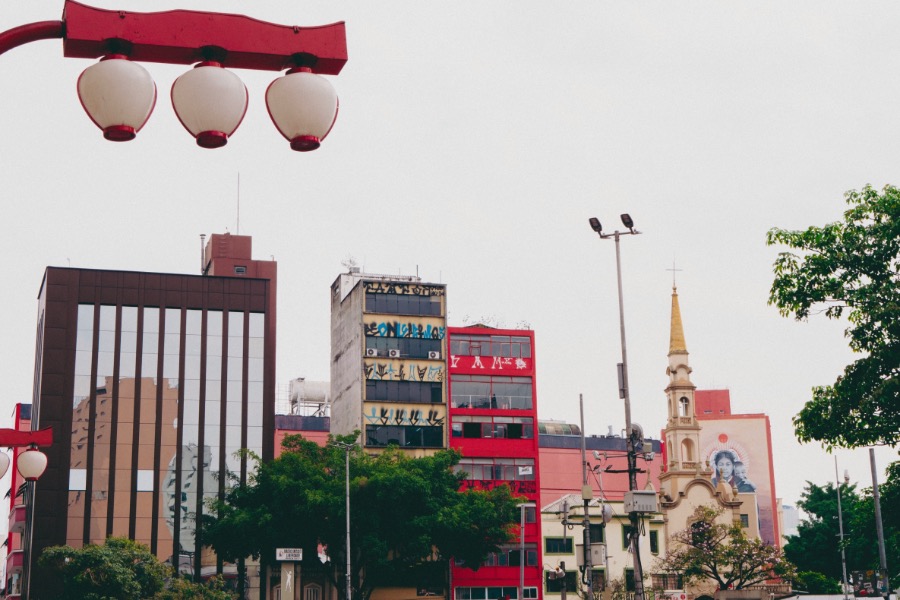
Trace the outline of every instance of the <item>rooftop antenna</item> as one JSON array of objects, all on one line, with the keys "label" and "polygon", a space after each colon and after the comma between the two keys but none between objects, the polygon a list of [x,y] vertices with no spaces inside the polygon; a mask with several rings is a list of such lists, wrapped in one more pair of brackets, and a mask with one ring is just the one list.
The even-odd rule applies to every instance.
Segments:
[{"label": "rooftop antenna", "polygon": [[205,274],[205,239],[206,235],[202,233],[200,235],[200,243],[201,241],[200,248],[201,268],[200,270],[201,274]]}]

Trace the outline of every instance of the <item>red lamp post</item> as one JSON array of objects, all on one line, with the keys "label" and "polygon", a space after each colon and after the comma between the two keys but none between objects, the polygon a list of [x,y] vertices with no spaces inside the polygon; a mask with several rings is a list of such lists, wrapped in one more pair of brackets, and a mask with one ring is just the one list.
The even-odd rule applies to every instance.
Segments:
[{"label": "red lamp post", "polygon": [[316,27],[287,26],[264,22],[240,15],[180,10],[146,13],[97,9],[71,0],[65,0],[63,20],[32,23],[0,33],[0,53],[35,40],[62,38],[65,57],[101,59],[81,74],[77,87],[82,105],[108,141],[127,141],[134,138],[150,117],[156,101],[156,87],[149,73],[136,62],[149,62],[196,65],[177,79],[172,88],[171,99],[179,120],[202,148],[223,147],[242,121],[248,105],[247,87],[227,68],[282,71],[287,73],[272,83],[266,93],[267,108],[273,122],[295,151],[308,151],[318,148],[333,126],[338,112],[338,98],[332,86],[322,75],[338,75],[348,58],[344,22]]}]

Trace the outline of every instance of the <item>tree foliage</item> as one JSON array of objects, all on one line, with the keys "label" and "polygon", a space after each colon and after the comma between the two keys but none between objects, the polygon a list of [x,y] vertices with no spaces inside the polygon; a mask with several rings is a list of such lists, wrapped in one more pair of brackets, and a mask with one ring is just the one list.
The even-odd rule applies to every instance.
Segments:
[{"label": "tree foliage", "polygon": [[846,316],[849,324],[845,331],[851,350],[865,355],[848,366],[832,385],[813,387],[812,398],[794,419],[795,431],[799,441],[821,441],[828,447],[857,447],[871,445],[897,445],[900,441],[900,298],[900,189],[888,185],[880,193],[871,187],[846,193],[847,208],[841,221],[797,231],[774,228],[767,233],[767,245],[787,245],[792,251],[780,252],[774,264],[775,278],[770,290],[769,303],[776,305],[782,315],[804,320],[817,312],[823,312],[827,318],[836,319]]},{"label": "tree foliage", "polygon": [[[459,491],[463,476],[452,469],[460,460],[456,451],[440,451],[429,457],[413,458],[392,447],[377,455],[368,455],[356,446],[350,452],[351,582],[355,597],[365,600],[377,586],[396,584],[415,584],[436,576],[440,583],[447,564],[440,561],[452,555],[470,565],[481,564],[490,553],[516,538],[517,502],[506,485],[489,490]],[[281,457],[261,465],[247,486],[233,488],[216,512],[202,522],[203,538],[226,561],[251,556],[272,564],[276,547],[302,547],[304,565],[319,569],[324,568],[318,551],[324,546],[327,555],[326,572],[343,594],[346,562],[345,545],[345,450],[330,443],[322,447],[299,436],[289,436],[283,441]],[[357,435],[329,438],[340,443],[353,443]]]},{"label": "tree foliage", "polygon": [[706,506],[700,506],[695,509],[689,526],[671,537],[666,556],[658,560],[655,567],[658,572],[681,573],[686,583],[709,579],[714,581],[720,589],[740,589],[775,578],[794,579],[795,566],[783,556],[781,549],[768,545],[760,539],[749,539],[739,525],[732,523],[726,524],[715,522],[722,512]]},{"label": "tree foliage", "polygon": [[103,545],[88,545],[77,549],[67,546],[54,546],[45,549],[38,560],[40,564],[61,577],[63,585],[60,600],[118,600],[125,598],[163,600],[232,600],[233,596],[216,585],[208,586],[173,577],[172,568],[160,562],[147,546],[125,538],[108,538]]},{"label": "tree foliage", "polygon": [[808,594],[821,595],[827,595],[840,594],[841,590],[840,583],[819,572],[802,571],[797,574],[795,585],[795,589],[804,591]]},{"label": "tree foliage", "polygon": [[[802,498],[797,504],[805,512],[805,519],[799,524],[797,534],[788,537],[788,542],[785,546],[785,554],[802,571],[816,571],[835,581],[841,581],[843,577],[840,552],[836,486],[831,483],[821,486],[808,482]],[[858,492],[854,485],[840,485],[844,535],[844,547],[848,576],[852,578],[852,573],[878,569],[880,564],[877,542],[873,492],[870,487]],[[887,480],[879,485],[882,519],[888,565],[896,565],[900,560],[900,513],[894,508],[900,506],[900,461],[889,466]]]}]

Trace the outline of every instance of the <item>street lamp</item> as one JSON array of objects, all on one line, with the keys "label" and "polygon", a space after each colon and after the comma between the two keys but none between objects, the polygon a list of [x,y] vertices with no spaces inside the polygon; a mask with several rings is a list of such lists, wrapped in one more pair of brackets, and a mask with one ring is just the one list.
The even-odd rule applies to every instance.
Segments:
[{"label": "street lamp", "polygon": [[133,140],[149,118],[156,103],[156,87],[149,73],[134,61],[195,65],[172,84],[171,99],[178,119],[202,148],[223,147],[242,121],[248,105],[247,87],[228,68],[286,71],[285,75],[275,80],[266,91],[266,107],[273,122],[295,151],[314,151],[331,130],[337,116],[338,100],[332,85],[320,75],[338,75],[348,58],[344,22],[318,27],[287,26],[264,22],[240,15],[181,10],[150,13],[104,10],[65,0],[62,20],[27,24],[0,33],[0,53],[36,40],[62,38],[65,57],[101,59],[85,70],[78,79],[77,88],[81,104],[108,141]]},{"label": "street lamp", "polygon": [[[624,400],[626,427],[626,439],[629,485],[629,491],[637,490],[637,474],[635,442],[642,442],[642,434],[637,433],[640,427],[635,427],[631,420],[630,399],[628,385],[626,344],[624,314],[620,249],[619,243],[621,235],[636,235],[642,233],[635,229],[633,220],[627,212],[620,215],[622,223],[627,230],[621,232],[617,230],[612,233],[603,233],[600,221],[595,216],[589,219],[590,228],[602,239],[611,239],[615,240],[618,297],[622,361],[618,366],[620,398]],[[644,600],[643,576],[639,552],[639,541],[638,512],[630,511],[629,518],[631,529],[629,534],[630,545],[634,560],[634,600]]]},{"label": "street lamp", "polygon": [[[839,527],[839,534],[843,579],[842,584],[844,600],[848,600],[847,583],[847,575],[843,525],[841,502],[841,492],[840,483],[838,477],[837,456],[834,457],[836,482],[837,490],[837,503]],[[849,474],[845,471],[844,481],[849,484]]]},{"label": "street lamp", "polygon": [[[520,513],[520,553],[519,557],[520,567],[520,573],[518,593],[518,600],[524,599],[524,588],[525,554],[525,518],[527,509],[536,509],[536,503],[532,502],[519,503]],[[534,519],[537,520],[537,514]]]},{"label": "street lamp", "polygon": [[[0,447],[26,447],[28,448],[19,454],[16,460],[16,471],[28,482],[35,482],[43,473],[47,466],[47,456],[38,450],[38,446],[52,446],[52,428],[47,428],[36,431],[22,431],[11,429],[0,429]],[[5,475],[10,465],[10,458],[4,453],[0,453],[0,479]]]},{"label": "street lamp", "polygon": [[350,461],[349,463],[351,449],[355,448],[355,444],[350,444],[342,442],[332,442],[334,446],[345,450],[345,499],[346,525],[346,600],[351,600],[351,586],[350,525]]}]

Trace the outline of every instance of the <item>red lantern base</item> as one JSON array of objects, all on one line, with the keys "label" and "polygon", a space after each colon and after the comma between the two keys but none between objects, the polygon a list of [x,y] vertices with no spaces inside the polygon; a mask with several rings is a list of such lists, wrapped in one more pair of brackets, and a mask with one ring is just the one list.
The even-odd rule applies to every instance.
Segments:
[{"label": "red lantern base", "polygon": [[130,141],[136,137],[136,132],[134,128],[126,125],[114,125],[106,128],[103,131],[104,138],[110,141],[120,142],[125,141]]},{"label": "red lantern base", "polygon": [[320,147],[320,140],[317,136],[306,135],[304,136],[299,136],[291,140],[291,148],[296,151],[305,152],[314,150]]},{"label": "red lantern base", "polygon": [[227,134],[219,131],[205,131],[199,133],[196,138],[198,146],[205,148],[212,149],[221,147],[227,144]]}]

